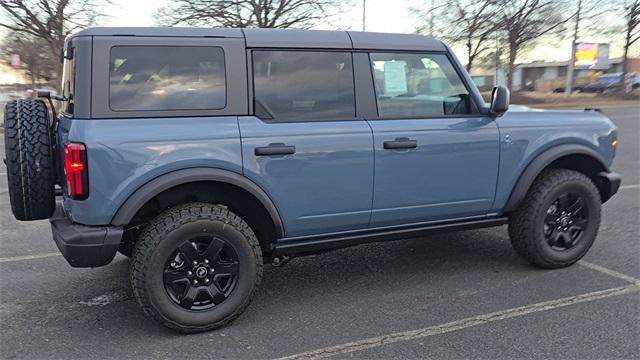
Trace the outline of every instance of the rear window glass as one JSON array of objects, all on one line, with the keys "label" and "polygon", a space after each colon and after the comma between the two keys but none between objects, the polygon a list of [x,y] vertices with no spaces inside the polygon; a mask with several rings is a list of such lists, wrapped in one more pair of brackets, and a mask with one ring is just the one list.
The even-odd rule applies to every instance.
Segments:
[{"label": "rear window glass", "polygon": [[109,100],[110,108],[115,111],[184,110],[224,109],[226,102],[224,53],[221,47],[170,46],[118,46],[112,48],[110,54],[110,75]]},{"label": "rear window glass", "polygon": [[305,121],[351,119],[355,117],[354,88],[351,54],[343,52],[290,51],[253,51],[255,99],[257,103],[267,107],[277,121]]}]

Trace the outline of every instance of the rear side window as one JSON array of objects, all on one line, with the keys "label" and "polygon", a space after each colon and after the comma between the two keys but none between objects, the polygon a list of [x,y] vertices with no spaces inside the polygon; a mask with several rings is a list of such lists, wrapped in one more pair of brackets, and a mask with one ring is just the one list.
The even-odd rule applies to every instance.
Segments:
[{"label": "rear side window", "polygon": [[409,118],[440,117],[450,115],[462,115],[471,113],[471,103],[468,91],[446,55],[440,54],[391,53],[370,53],[375,86],[379,116],[383,118]]},{"label": "rear side window", "polygon": [[224,51],[219,47],[175,46],[116,46],[111,49],[110,56],[109,99],[110,108],[114,111],[185,110],[198,110],[221,109],[226,105]]},{"label": "rear side window", "polygon": [[[75,82],[75,71],[76,63],[75,56],[71,59],[67,59],[65,56],[63,63],[62,86],[62,95],[68,99],[67,101],[62,103],[62,111],[68,114],[73,115],[74,111],[74,104]],[[66,44],[67,48],[71,46],[70,42]]]},{"label": "rear side window", "polygon": [[253,62],[254,88],[257,113],[259,107],[264,107],[275,121],[300,121],[353,119],[355,115],[354,89],[351,52],[284,51],[253,51]]}]

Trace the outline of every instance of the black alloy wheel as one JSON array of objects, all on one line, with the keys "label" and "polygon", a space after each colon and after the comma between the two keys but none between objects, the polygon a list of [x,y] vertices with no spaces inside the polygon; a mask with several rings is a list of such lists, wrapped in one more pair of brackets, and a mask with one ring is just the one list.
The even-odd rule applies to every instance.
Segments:
[{"label": "black alloy wheel", "polygon": [[251,227],[239,216],[222,204],[198,203],[194,202],[173,207],[160,214],[147,225],[136,242],[131,260],[130,277],[134,296],[146,314],[163,325],[184,333],[191,333],[210,330],[224,326],[238,317],[250,303],[261,280],[263,263],[260,244]]},{"label": "black alloy wheel", "polygon": [[560,268],[572,265],[583,257],[593,244],[598,232],[601,213],[601,196],[593,180],[586,175],[575,170],[551,168],[543,171],[534,182],[519,207],[510,215],[509,224],[510,239],[514,249],[523,259],[536,266],[548,269]]},{"label": "black alloy wheel", "polygon": [[581,239],[588,224],[588,211],[584,204],[584,200],[578,193],[568,192],[559,196],[551,205],[547,210],[544,222],[544,228],[545,242],[553,249],[559,251],[564,251],[572,248],[578,244]]},{"label": "black alloy wheel", "polygon": [[238,273],[239,265],[238,256],[232,246],[228,245],[225,240],[217,236],[208,237],[202,237],[186,240],[180,244],[174,253],[167,258],[163,277],[165,288],[170,297],[175,303],[188,310],[196,311],[209,309],[222,303],[235,289],[238,279]]}]

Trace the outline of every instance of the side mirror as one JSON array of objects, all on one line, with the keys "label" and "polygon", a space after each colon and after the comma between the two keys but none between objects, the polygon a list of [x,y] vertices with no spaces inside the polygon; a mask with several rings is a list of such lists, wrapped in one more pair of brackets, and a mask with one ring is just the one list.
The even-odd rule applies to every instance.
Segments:
[{"label": "side mirror", "polygon": [[500,116],[508,110],[510,101],[510,94],[508,88],[501,86],[497,86],[499,87],[494,87],[492,91],[492,95],[490,107],[490,115]]}]

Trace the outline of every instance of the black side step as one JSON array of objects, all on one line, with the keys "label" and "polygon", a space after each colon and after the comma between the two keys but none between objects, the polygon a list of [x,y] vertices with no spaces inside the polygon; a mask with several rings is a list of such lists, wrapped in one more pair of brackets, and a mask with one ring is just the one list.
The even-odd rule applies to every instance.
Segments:
[{"label": "black side step", "polygon": [[333,237],[323,237],[314,239],[294,240],[277,243],[274,250],[274,255],[289,255],[307,253],[309,254],[367,243],[419,237],[431,234],[491,227],[500,226],[505,224],[509,221],[507,217],[496,218],[468,221],[398,229],[372,232],[371,231],[356,234]]}]

